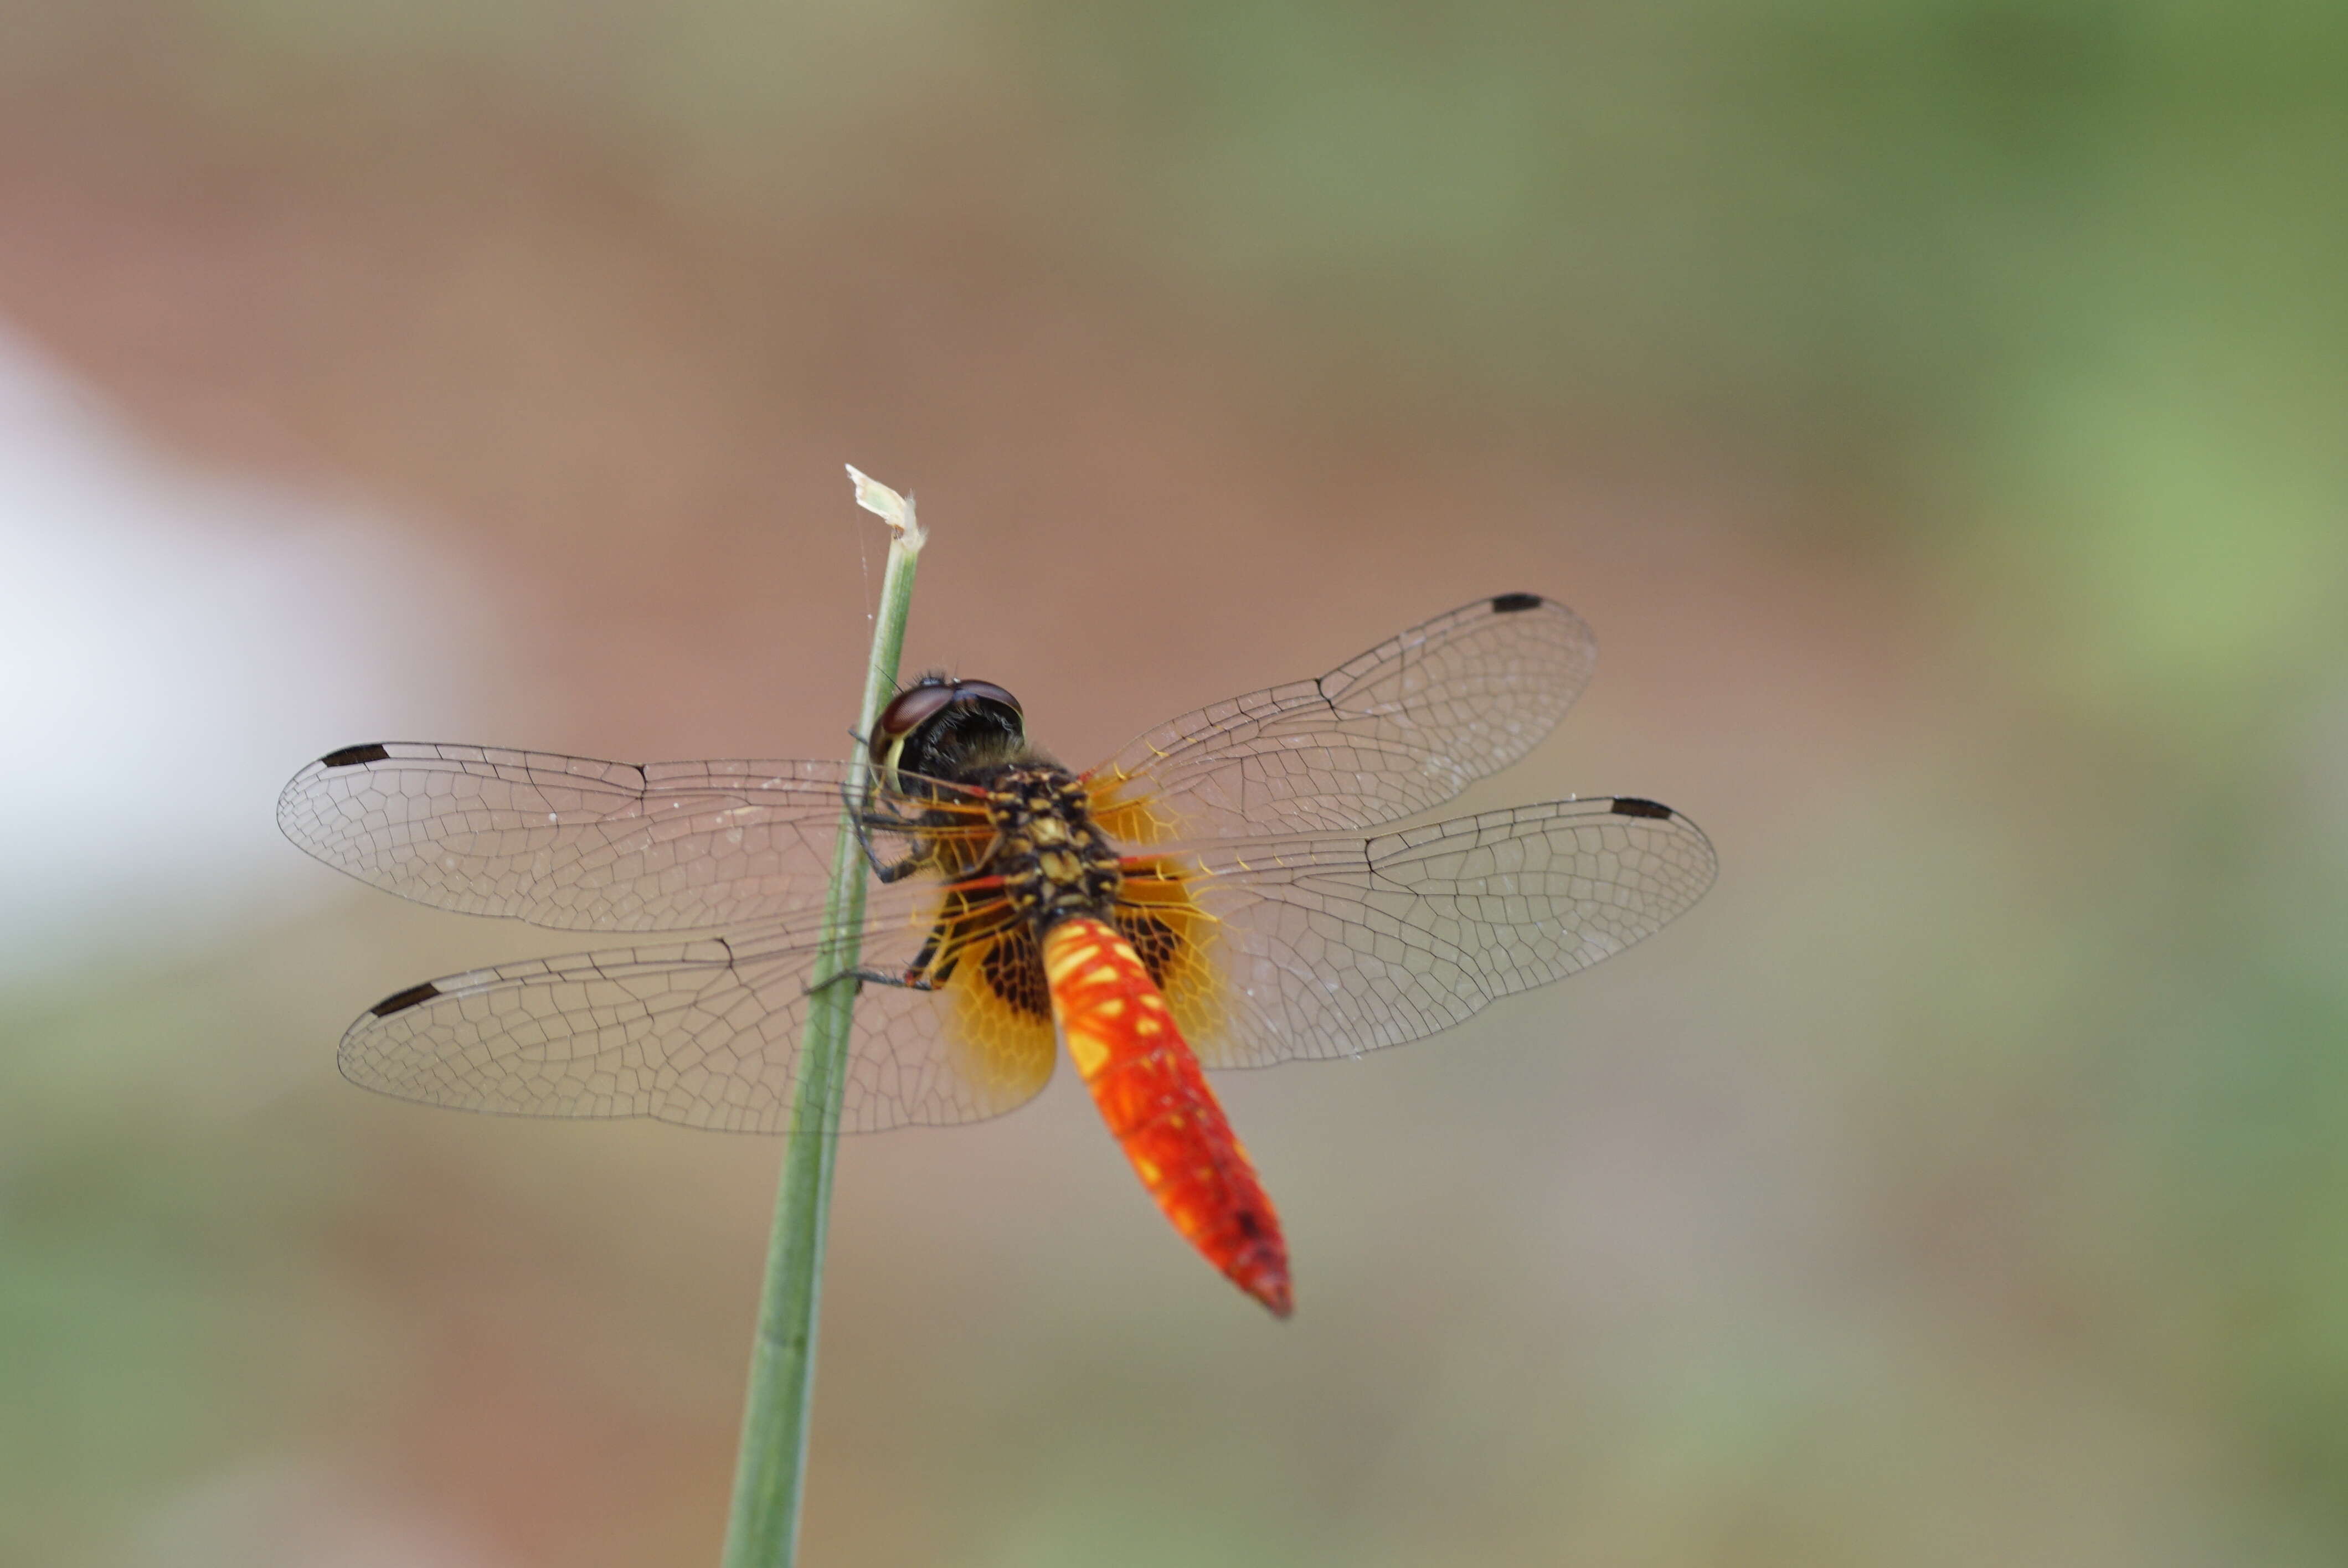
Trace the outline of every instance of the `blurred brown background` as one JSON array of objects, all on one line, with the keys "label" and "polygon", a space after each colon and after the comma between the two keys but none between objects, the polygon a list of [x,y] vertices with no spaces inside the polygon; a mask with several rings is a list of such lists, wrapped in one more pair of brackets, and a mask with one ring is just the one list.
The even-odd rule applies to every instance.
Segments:
[{"label": "blurred brown background", "polygon": [[836,1564],[2319,1564],[2348,1558],[2348,371],[2345,13],[2333,7],[1986,0],[1557,6],[815,5],[0,0],[0,802],[10,860],[0,970],[0,1558],[11,1563],[469,1568],[715,1561],[778,1145],[654,1127],[496,1122],[374,1100],[335,1078],[333,1041],[360,1008],[411,980],[578,941],[417,909],[342,882],[274,835],[273,792],[308,757],[366,738],[462,739],[629,758],[840,753],[881,553],[840,465],[918,491],[932,530],[908,657],[1011,683],[1045,740],[1082,764],[1177,710],[1331,665],[1416,619],[1499,589],[1560,596],[1598,628],[1606,663],[1561,735],[1468,805],[1622,789],[1682,806],[1721,848],[1721,886],[1678,927],[1594,973],[1405,1051],[1223,1081],[1291,1229],[1301,1308],[1272,1325],[1166,1231],[1068,1081],[1013,1119],[846,1148],[816,1417],[808,1560]]}]

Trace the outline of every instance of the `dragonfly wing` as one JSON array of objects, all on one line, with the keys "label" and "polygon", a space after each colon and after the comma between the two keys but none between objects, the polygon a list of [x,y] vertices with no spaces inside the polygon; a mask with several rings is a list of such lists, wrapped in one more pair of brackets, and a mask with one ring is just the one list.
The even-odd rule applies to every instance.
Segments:
[{"label": "dragonfly wing", "polygon": [[1260,1066],[1290,1060],[1342,1057],[1416,1040],[1462,1021],[1495,999],[1574,974],[1652,934],[1694,903],[1712,883],[1717,864],[1710,844],[1694,825],[1664,805],[1627,798],[1574,800],[1512,808],[1371,837],[1323,835],[1231,843],[1198,851],[1191,895],[1209,917],[1203,937],[1221,990],[1201,1011],[1200,1058],[1210,1066]]},{"label": "dragonfly wing", "polygon": [[781,916],[821,900],[844,811],[847,764],[823,761],[724,761],[635,764],[454,744],[390,743],[346,748],[308,764],[283,789],[277,812],[281,827],[302,849],[370,885],[442,909],[510,917],[556,928],[652,931],[708,927]]},{"label": "dragonfly wing", "polygon": [[1235,698],[1188,714],[1137,740],[1091,775],[1099,817],[1110,834],[1135,844],[1275,831],[1324,831],[1374,825],[1417,814],[1455,797],[1467,784],[1519,760],[1553,728],[1587,683],[1595,667],[1596,641],[1581,619],[1561,604],[1527,593],[1478,600],[1400,634],[1321,677]]},{"label": "dragonfly wing", "polygon": [[[493,1112],[558,1117],[647,1117],[709,1129],[773,1132],[788,1128],[821,929],[819,917],[734,929],[720,938],[598,951],[483,968],[430,982],[391,996],[355,1021],[341,1041],[340,1067],[354,1082],[399,1098]],[[1055,1054],[1048,1018],[1009,1017],[985,983],[994,971],[981,946],[941,989],[866,984],[854,1008],[840,1132],[976,1121],[1023,1104],[1048,1081]],[[861,963],[870,971],[901,974],[922,955],[941,891],[932,886],[880,889],[867,925]]]}]

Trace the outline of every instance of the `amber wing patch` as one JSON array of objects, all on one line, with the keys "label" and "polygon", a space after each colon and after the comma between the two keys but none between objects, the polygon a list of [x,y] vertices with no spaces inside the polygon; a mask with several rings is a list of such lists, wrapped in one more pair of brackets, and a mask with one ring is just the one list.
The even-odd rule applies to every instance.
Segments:
[{"label": "amber wing patch", "polygon": [[1049,1080],[1056,1063],[1056,1043],[1046,981],[1033,931],[1025,921],[1005,918],[1006,909],[963,908],[954,923],[941,934],[940,961],[932,967],[932,982],[951,993],[950,1059],[957,1076],[987,1104],[1007,1110],[1035,1096]]},{"label": "amber wing patch", "polygon": [[1143,845],[1161,844],[1184,836],[1184,825],[1147,785],[1139,781],[1114,778],[1094,785],[1089,802],[1094,823],[1109,837],[1120,845]]},{"label": "amber wing patch", "polygon": [[1179,1028],[1205,1066],[1226,1065],[1219,1049],[1226,1034],[1225,979],[1216,961],[1220,923],[1198,906],[1190,890],[1199,870],[1178,857],[1160,856],[1129,860],[1114,919],[1119,931],[1135,949],[1167,1000]]}]

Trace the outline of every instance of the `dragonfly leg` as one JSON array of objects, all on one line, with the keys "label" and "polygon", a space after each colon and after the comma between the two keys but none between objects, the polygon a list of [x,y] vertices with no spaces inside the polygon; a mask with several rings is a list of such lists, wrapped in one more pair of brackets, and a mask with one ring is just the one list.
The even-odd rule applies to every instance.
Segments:
[{"label": "dragonfly leg", "polygon": [[856,816],[856,834],[859,845],[874,876],[884,885],[893,884],[932,865],[932,851],[918,847],[893,861],[884,859],[875,845],[873,835],[880,830],[909,835],[919,830],[920,822],[884,813],[868,812]]},{"label": "dragonfly leg", "polygon": [[900,975],[870,970],[850,971],[851,977],[861,982],[900,989],[925,991],[936,990],[942,976],[932,977],[910,968]]},{"label": "dragonfly leg", "polygon": [[922,825],[915,819],[906,818],[897,814],[874,810],[850,811],[860,849],[875,877],[884,885],[892,884],[922,868],[931,861],[931,851],[917,847],[894,861],[884,859],[873,842],[876,832],[887,831],[910,835]]},{"label": "dragonfly leg", "polygon": [[864,968],[844,970],[807,987],[807,993],[812,995],[841,983],[853,982],[860,986],[869,984],[918,990],[933,990],[951,970],[951,965],[936,978],[923,974],[918,969],[910,968],[900,974]]},{"label": "dragonfly leg", "polygon": [[871,804],[877,793],[868,788],[863,803],[860,803],[851,788],[843,781],[840,792],[842,803],[853,827],[861,852],[875,877],[885,885],[895,882],[919,869],[927,858],[919,849],[893,862],[884,860],[875,847],[872,835],[879,830],[909,834],[922,825],[918,820],[895,812],[875,809]]},{"label": "dragonfly leg", "polygon": [[869,831],[860,826],[858,836],[860,848],[874,876],[884,885],[893,884],[921,869],[927,862],[927,857],[919,852],[911,853],[894,862],[884,861],[874,848]]},{"label": "dragonfly leg", "polygon": [[941,965],[937,958],[945,932],[942,923],[932,929],[921,950],[901,973],[861,968],[844,971],[810,989],[810,992],[843,980],[926,991],[935,989],[952,977],[959,955],[950,953]]}]

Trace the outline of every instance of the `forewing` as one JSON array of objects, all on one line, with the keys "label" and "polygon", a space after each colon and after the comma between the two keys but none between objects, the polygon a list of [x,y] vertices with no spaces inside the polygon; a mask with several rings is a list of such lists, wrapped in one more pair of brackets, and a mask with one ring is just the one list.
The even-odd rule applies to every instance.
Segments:
[{"label": "forewing", "polygon": [[1208,917],[1219,993],[1201,1012],[1200,1054],[1209,1066],[1244,1066],[1348,1055],[1414,1040],[1462,1021],[1495,999],[1571,975],[1652,934],[1694,903],[1715,879],[1715,856],[1701,830],[1668,807],[1626,796],[1520,806],[1372,837],[1325,835],[1231,843],[1198,854],[1189,893]]},{"label": "forewing", "polygon": [[[819,916],[737,929],[720,938],[603,950],[489,968],[443,979],[391,996],[352,1024],[339,1049],[342,1072],[361,1086],[408,1100],[486,1112],[553,1117],[647,1117],[715,1130],[773,1132],[788,1128],[821,926]],[[1054,1042],[1048,1021],[1004,1019],[999,1001],[983,991],[988,967],[973,958],[936,991],[868,983],[854,1007],[840,1132],[974,1121],[1009,1110],[1038,1093],[1052,1071]],[[940,888],[907,886],[876,891],[860,962],[868,970],[900,974],[912,965],[928,936]]]},{"label": "forewing", "polygon": [[1595,641],[1584,621],[1563,605],[1528,593],[1478,600],[1400,634],[1319,679],[1277,687],[1199,710],[1138,739],[1091,775],[1100,820],[1111,834],[1134,844],[1271,832],[1342,830],[1398,820],[1449,801],[1470,783],[1517,762],[1549,733],[1588,682],[1597,660]]},{"label": "forewing", "polygon": [[283,832],[308,853],[372,886],[442,909],[516,918],[553,928],[652,931],[701,928],[777,917],[821,901],[846,802],[847,764],[815,760],[690,762],[636,764],[455,744],[393,743],[345,748],[306,766],[283,789],[277,815]]}]

